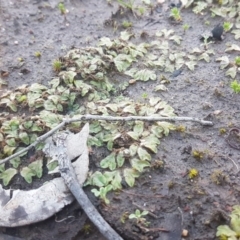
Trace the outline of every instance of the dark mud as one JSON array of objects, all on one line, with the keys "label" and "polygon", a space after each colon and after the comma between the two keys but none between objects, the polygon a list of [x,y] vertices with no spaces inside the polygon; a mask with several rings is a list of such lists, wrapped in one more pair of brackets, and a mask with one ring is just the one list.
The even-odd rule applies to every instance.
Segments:
[{"label": "dark mud", "polygon": [[[184,116],[204,118],[214,122],[214,127],[204,127],[191,123],[183,124],[187,129],[183,132],[173,132],[161,142],[158,153],[152,159],[154,167],[148,170],[138,179],[135,187],[131,189],[127,187],[117,194],[111,193],[109,197],[111,204],[106,206],[94,197],[90,190],[86,187],[87,194],[103,216],[124,239],[145,239],[176,240],[181,239],[182,229],[187,229],[189,233],[187,239],[204,240],[215,239],[216,227],[227,220],[226,216],[231,210],[232,206],[239,203],[240,192],[239,183],[240,176],[238,167],[239,157],[239,150],[230,147],[226,140],[228,134],[220,134],[220,129],[225,128],[228,132],[231,128],[239,126],[239,95],[234,95],[229,86],[230,80],[224,76],[224,71],[219,69],[219,64],[213,60],[222,56],[227,42],[236,43],[232,35],[227,33],[224,40],[210,45],[215,51],[215,55],[209,63],[200,62],[193,73],[185,67],[179,76],[173,77],[168,73],[163,75],[170,80],[168,92],[158,93],[152,92],[157,82],[138,83],[128,88],[125,95],[140,101],[144,101],[140,96],[146,92],[149,96],[159,96],[167,100],[179,116]],[[153,10],[152,15],[136,18],[129,12],[122,14],[111,14],[117,12],[117,6],[109,6],[106,1],[98,0],[81,1],[74,0],[65,2],[66,8],[70,10],[65,19],[59,12],[57,8],[58,1],[50,0],[43,1],[17,0],[8,1],[0,0],[0,71],[10,73],[2,78],[8,82],[8,88],[12,89],[17,86],[36,82],[46,84],[55,74],[52,68],[52,61],[64,55],[70,48],[94,45],[100,37],[106,36],[111,37],[117,36],[121,30],[121,26],[114,32],[111,23],[114,19],[119,24],[125,19],[133,23],[132,30],[135,34],[135,41],[141,41],[150,42],[157,29],[172,29],[183,38],[181,50],[186,51],[200,45],[199,36],[206,30],[210,30],[217,24],[223,20],[219,18],[212,18],[208,15],[195,15],[189,10],[183,10],[183,23],[188,23],[192,27],[184,33],[181,23],[170,22],[168,18],[169,13],[162,8]],[[89,221],[76,202],[66,208],[55,216],[43,222],[29,226],[16,228],[0,228],[0,239],[9,239],[3,234],[22,239],[63,239],[67,240],[88,239],[103,239]],[[119,220],[124,213],[133,213],[137,208],[142,210],[146,209],[152,213],[145,217],[150,222],[149,231],[138,226],[131,219],[123,223]],[[96,169],[96,162],[101,160],[96,149],[90,157],[91,167]],[[190,181],[187,175],[188,169],[197,168],[200,176]],[[192,150],[197,150],[204,153],[203,158],[197,159],[192,156]],[[43,55],[38,59],[34,55],[38,50]],[[163,166],[156,166],[158,160],[164,162]],[[210,21],[210,26],[206,26],[205,21]],[[216,170],[222,174],[216,176]],[[151,20],[152,24],[145,25]],[[143,31],[145,38],[141,38]]]}]

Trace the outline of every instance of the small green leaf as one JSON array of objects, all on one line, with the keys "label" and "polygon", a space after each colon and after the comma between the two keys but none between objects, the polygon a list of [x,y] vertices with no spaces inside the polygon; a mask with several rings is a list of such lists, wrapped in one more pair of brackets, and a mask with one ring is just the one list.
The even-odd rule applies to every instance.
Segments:
[{"label": "small green leaf", "polygon": [[44,90],[47,90],[47,87],[41,84],[37,83],[34,83],[30,85],[29,90],[32,92],[41,93],[43,89]]},{"label": "small green leaf", "polygon": [[206,62],[210,62],[210,58],[208,54],[206,52],[202,53],[199,57],[198,60],[205,60]]},{"label": "small green leaf", "polygon": [[132,138],[132,139],[137,140],[139,139],[139,135],[135,132],[131,131],[127,132],[126,134]]},{"label": "small green leaf", "polygon": [[129,31],[124,31],[120,33],[120,39],[125,40],[123,41],[128,41],[133,35],[134,34],[127,32]]},{"label": "small green leaf", "polygon": [[50,100],[55,104],[53,105],[57,105],[59,101],[60,97],[61,96],[56,95],[52,95],[48,97],[48,100]]},{"label": "small green leaf", "polygon": [[169,130],[174,130],[175,128],[176,127],[172,124],[171,123],[162,121],[163,122],[157,122],[158,126],[162,127],[164,135],[167,136],[168,136],[169,132]]},{"label": "small green leaf", "polygon": [[99,191],[96,189],[92,189],[91,192],[96,196],[94,197],[99,197],[100,195],[100,191]]},{"label": "small green leaf", "polygon": [[136,121],[134,127],[133,131],[139,136],[142,134],[144,128],[144,124],[143,121]]},{"label": "small green leaf", "polygon": [[13,112],[17,112],[17,108],[15,102],[9,102],[7,105]]},{"label": "small green leaf", "polygon": [[144,81],[152,80],[156,80],[157,77],[156,76],[155,72],[151,70],[146,69],[142,69],[144,70],[137,71],[134,76],[134,79]]},{"label": "small green leaf", "polygon": [[35,176],[36,176],[36,172],[31,169],[27,167],[26,167],[22,168],[22,169],[20,173],[21,175],[25,180],[26,182],[31,183],[32,183],[32,177]]},{"label": "small green leaf", "polygon": [[240,46],[239,46],[236,44],[232,44],[228,45],[228,46],[225,50],[225,52],[233,51],[237,51],[240,52]]},{"label": "small green leaf", "polygon": [[30,143],[32,143],[36,141],[38,136],[37,134],[30,134]]},{"label": "small green leaf", "polygon": [[231,219],[230,224],[231,228],[237,235],[238,237],[240,233],[240,219],[239,215],[231,214]]},{"label": "small green leaf", "polygon": [[137,68],[132,68],[127,71],[125,71],[125,74],[133,78],[136,73],[138,70]]},{"label": "small green leaf", "polygon": [[230,76],[231,78],[235,78],[237,73],[237,66],[234,66],[230,68],[226,71],[225,75],[227,76]]},{"label": "small green leaf", "polygon": [[136,114],[136,110],[134,105],[132,104],[133,105],[126,106],[123,110],[123,112],[128,113],[134,114],[135,115]]},{"label": "small green leaf", "polygon": [[111,141],[108,141],[107,145],[107,149],[110,151],[112,151],[113,147],[113,140],[109,140]]},{"label": "small green leaf", "polygon": [[94,196],[99,197],[103,200],[104,200],[105,203],[108,204],[110,203],[109,198],[108,200],[106,196],[108,192],[112,190],[112,186],[110,185],[109,185],[105,187],[101,187],[99,190],[99,191],[96,189],[92,189],[91,191],[96,195]]},{"label": "small green leaf", "polygon": [[33,121],[27,121],[23,123],[24,128],[29,129],[32,127],[33,123]]},{"label": "small green leaf", "polygon": [[123,173],[125,180],[130,187],[133,187],[135,182],[135,178],[137,178],[141,175],[140,174],[136,169],[125,168]]},{"label": "small green leaf", "polygon": [[43,121],[45,121],[46,125],[47,126],[51,128],[56,127],[61,121],[61,117],[57,114],[44,110],[40,112],[40,116]]},{"label": "small green leaf", "polygon": [[57,161],[52,161],[47,164],[48,171],[50,172],[54,170],[58,167],[58,161],[56,160]]},{"label": "small green leaf", "polygon": [[110,109],[114,112],[117,112],[118,110],[118,105],[116,104],[107,104],[106,107]]},{"label": "small green leaf", "polygon": [[27,97],[27,99],[29,107],[31,107],[35,108],[36,106],[36,100],[37,100],[41,99],[41,95],[43,94],[40,93],[28,92]]},{"label": "small green leaf", "polygon": [[146,210],[145,210],[141,213],[141,217],[142,216],[148,215],[149,212]]},{"label": "small green leaf", "polygon": [[128,218],[131,219],[136,219],[134,218],[138,219],[137,218],[136,214],[132,214],[134,213],[130,214]]},{"label": "small green leaf", "polygon": [[140,172],[144,172],[143,171],[145,167],[150,167],[151,164],[147,161],[145,161],[134,158],[135,159],[131,159],[131,163],[132,167]]},{"label": "small green leaf", "polygon": [[45,110],[52,111],[56,111],[57,109],[57,107],[52,100],[47,100],[44,102],[44,106]]},{"label": "small green leaf", "polygon": [[0,173],[4,171],[5,171],[5,163],[1,164],[0,165]]},{"label": "small green leaf", "polygon": [[53,79],[48,83],[53,86],[51,87],[54,89],[58,87],[60,83],[60,79],[59,78],[55,78]]},{"label": "small green leaf", "polygon": [[116,171],[114,177],[114,179],[113,179],[111,184],[113,188],[113,190],[121,189],[122,188],[121,181],[122,183],[122,178],[119,171]]},{"label": "small green leaf", "polygon": [[100,139],[96,137],[89,135],[88,140],[88,145],[93,146],[98,146],[99,147],[103,145],[103,141]]},{"label": "small green leaf", "polygon": [[10,160],[10,162],[14,168],[18,168],[19,164],[20,166],[21,161],[20,157],[16,157],[16,158]]},{"label": "small green leaf", "polygon": [[29,145],[30,141],[29,137],[27,133],[28,132],[20,132],[19,135],[19,137],[24,144]]},{"label": "small green leaf", "polygon": [[7,145],[5,145],[3,151],[4,154],[8,156],[12,155],[14,150],[17,148],[15,147],[11,147]]},{"label": "small green leaf", "polygon": [[114,62],[116,67],[119,72],[123,72],[127,70],[127,69],[131,64],[133,60],[131,57],[131,56],[124,54],[118,54],[120,55],[116,55],[118,56],[114,58]]},{"label": "small green leaf", "polygon": [[161,101],[161,98],[159,97],[151,97],[149,100],[149,102],[150,106],[154,106]]},{"label": "small green leaf", "polygon": [[227,67],[230,63],[229,58],[227,56],[223,56],[221,57],[216,59],[216,61],[220,61],[220,69],[223,69]]},{"label": "small green leaf", "polygon": [[10,138],[5,140],[8,146],[12,147],[16,147],[17,144],[16,143],[15,138]]},{"label": "small green leaf", "polygon": [[233,33],[235,35],[235,39],[238,40],[240,37],[240,30],[239,29],[235,29],[230,32]]},{"label": "small green leaf", "polygon": [[97,171],[91,175],[90,180],[91,178],[90,182],[91,180],[91,185],[101,187],[106,186],[108,182],[106,178],[101,172]]},{"label": "small green leaf", "polygon": [[103,174],[106,179],[106,181],[105,186],[106,186],[113,180],[116,173],[116,171],[110,171],[112,172],[108,171],[105,171],[104,174]]},{"label": "small green leaf", "polygon": [[137,151],[139,158],[144,161],[147,160],[147,161],[151,161],[151,156],[146,150],[141,147],[139,147]]},{"label": "small green leaf", "polygon": [[116,160],[117,160],[118,167],[122,167],[125,161],[125,159],[122,151],[120,151],[117,156]]},{"label": "small green leaf", "polygon": [[43,130],[43,128],[36,123],[33,123],[32,128],[31,126],[31,131],[36,132],[42,132]]},{"label": "small green leaf", "polygon": [[0,142],[4,141],[4,137],[2,133],[0,133]]},{"label": "small green leaf", "polygon": [[113,42],[109,39],[111,38],[105,37],[103,37],[100,39],[99,46],[108,46],[106,47],[111,48],[113,46]]},{"label": "small green leaf", "polygon": [[158,138],[162,138],[163,136],[163,128],[159,126],[153,125],[151,128],[151,132]]},{"label": "small green leaf", "polygon": [[66,84],[73,83],[74,79],[74,77],[78,74],[76,72],[72,71],[67,71],[69,72],[64,72],[62,75],[63,79]]},{"label": "small green leaf", "polygon": [[224,18],[227,16],[227,10],[226,12],[225,8],[221,8],[219,7],[217,8],[212,8],[210,9],[215,15],[220,16]]},{"label": "small green leaf", "polygon": [[95,122],[91,122],[89,128],[89,132],[92,133],[97,133],[101,131],[102,131],[102,127],[100,125],[99,121],[93,121]]},{"label": "small green leaf", "polygon": [[131,157],[135,156],[137,152],[138,146],[136,144],[132,144],[129,148],[130,154]]},{"label": "small green leaf", "polygon": [[185,65],[190,69],[188,70],[194,71],[195,67],[196,64],[197,66],[197,62],[195,61],[188,61],[190,62],[185,62]]},{"label": "small green leaf", "polygon": [[17,170],[13,168],[9,168],[5,171],[0,173],[0,179],[4,180],[3,181],[4,186],[7,186],[13,177],[17,174]]},{"label": "small green leaf", "polygon": [[[237,233],[233,231],[229,226],[225,225],[221,225],[217,227],[217,231],[216,236],[218,237],[222,236],[231,237],[235,237],[236,240],[237,240],[236,234]],[[234,240],[234,238],[230,238],[233,240]]]},{"label": "small green leaf", "polygon": [[35,175],[39,178],[43,177],[42,176],[43,168],[43,159],[39,159],[35,161],[28,165],[28,168],[32,169],[35,173]]},{"label": "small green leaf", "polygon": [[157,137],[156,138],[154,134],[152,134],[150,135],[145,138],[141,140],[141,146],[143,146],[148,149],[155,153],[157,153],[157,147],[160,143],[160,142]]},{"label": "small green leaf", "polygon": [[112,153],[102,160],[101,159],[100,166],[103,168],[109,168],[111,170],[115,170],[116,168],[116,161],[115,159],[116,153],[114,152]]},{"label": "small green leaf", "polygon": [[167,91],[168,90],[166,86],[164,84],[160,84],[158,85],[154,88],[154,90],[155,92],[160,91]]},{"label": "small green leaf", "polygon": [[175,35],[172,36],[168,39],[171,40],[172,40],[179,45],[181,44],[182,38],[182,37]]}]

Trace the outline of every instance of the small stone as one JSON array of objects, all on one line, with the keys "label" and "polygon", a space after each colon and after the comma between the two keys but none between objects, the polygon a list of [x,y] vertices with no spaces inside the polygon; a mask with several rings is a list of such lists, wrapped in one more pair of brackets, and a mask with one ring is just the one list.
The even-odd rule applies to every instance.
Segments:
[{"label": "small stone", "polygon": [[18,41],[14,41],[14,44],[17,45],[18,45]]},{"label": "small stone", "polygon": [[182,237],[187,237],[188,235],[188,230],[184,229],[182,231]]},{"label": "small stone", "polygon": [[133,84],[136,83],[136,79],[131,79],[130,81],[129,79],[129,84]]},{"label": "small stone", "polygon": [[222,39],[223,41],[223,35],[222,37],[223,31],[224,31],[223,26],[222,27],[219,23],[217,26],[216,25],[212,31],[212,34],[213,38],[214,38],[221,41]]},{"label": "small stone", "polygon": [[222,110],[215,110],[214,113],[214,115],[218,115],[223,112],[222,111]]}]

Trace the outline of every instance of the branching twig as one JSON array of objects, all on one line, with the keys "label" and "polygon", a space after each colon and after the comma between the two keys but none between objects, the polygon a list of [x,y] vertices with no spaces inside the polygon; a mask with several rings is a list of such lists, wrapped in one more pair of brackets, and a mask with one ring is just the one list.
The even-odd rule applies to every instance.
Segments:
[{"label": "branching twig", "polygon": [[172,122],[181,121],[190,121],[199,123],[204,126],[213,126],[213,124],[211,121],[207,121],[196,118],[188,117],[167,117],[143,116],[139,116],[119,117],[108,116],[92,115],[82,115],[81,117],[77,118],[68,119],[64,119],[61,123],[42,136],[38,137],[36,141],[27,147],[6,158],[2,160],[0,160],[0,164],[4,163],[13,159],[26,152],[37,145],[38,144],[46,139],[58,130],[67,124],[80,121],[92,120],[96,120],[117,121],[133,121],[137,120],[146,121],[168,121]]}]

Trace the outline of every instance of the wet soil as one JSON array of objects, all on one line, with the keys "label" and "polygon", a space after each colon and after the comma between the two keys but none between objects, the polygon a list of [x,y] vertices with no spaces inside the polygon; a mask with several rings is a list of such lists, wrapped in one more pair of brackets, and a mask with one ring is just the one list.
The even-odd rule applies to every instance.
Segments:
[{"label": "wet soil", "polygon": [[[124,94],[136,100],[145,92],[150,96],[159,96],[167,100],[179,116],[188,116],[208,119],[214,122],[214,127],[205,127],[190,122],[185,124],[186,130],[182,132],[173,132],[161,142],[158,153],[152,157],[155,167],[149,169],[138,179],[134,188],[124,188],[121,192],[108,194],[111,204],[106,206],[93,196],[89,188],[85,189],[90,199],[104,217],[111,225],[125,240],[132,239],[147,239],[176,240],[181,239],[182,229],[187,229],[189,233],[187,239],[204,240],[215,239],[216,227],[227,221],[225,215],[231,211],[231,207],[239,203],[240,190],[239,185],[239,150],[232,148],[226,141],[228,130],[239,125],[239,95],[233,94],[229,86],[230,80],[225,77],[225,73],[213,59],[223,56],[226,42],[236,43],[232,35],[227,33],[224,40],[210,45],[215,51],[215,55],[209,63],[200,62],[193,73],[186,68],[176,77],[171,77],[171,73],[163,75],[170,80],[167,93],[153,93],[156,82],[138,83],[130,86]],[[60,14],[57,8],[58,1],[52,0],[16,0],[8,1],[0,0],[0,71],[10,73],[2,78],[8,82],[7,88],[12,89],[23,84],[28,84],[36,82],[46,84],[54,75],[52,67],[52,61],[65,54],[69,49],[76,47],[93,46],[102,36],[115,37],[122,30],[120,26],[115,31],[111,25],[112,19],[120,24],[124,19],[133,22],[132,30],[135,34],[135,41],[141,41],[150,42],[157,29],[172,29],[183,38],[182,45],[178,48],[184,51],[200,46],[199,35],[206,30],[211,30],[218,22],[222,23],[220,18],[212,18],[208,15],[196,15],[187,9],[183,11],[183,23],[177,23],[168,20],[169,12],[163,8],[154,9],[151,15],[137,18],[130,12],[123,14],[111,14],[117,12],[118,5],[108,5],[105,0],[73,0],[64,2],[69,12],[65,17]],[[63,239],[67,240],[88,239],[104,239],[89,221],[77,203],[73,203],[55,216],[43,222],[19,228],[0,228],[0,239]],[[140,227],[133,221],[127,220],[123,224],[120,219],[126,212],[131,213],[138,209],[151,211],[145,218],[150,222],[148,230]],[[94,162],[101,160],[96,148],[90,157],[91,167],[96,168]],[[187,177],[188,169],[197,168],[200,176],[191,180]],[[203,158],[197,159],[192,156],[192,149],[204,152]],[[192,26],[184,33],[182,26],[184,22]],[[34,55],[38,50],[43,55],[38,59]],[[226,128],[227,134],[220,134],[220,128]],[[163,161],[163,166],[157,166],[158,160]],[[203,23],[210,20],[210,27]],[[146,38],[141,38],[143,31]],[[151,20],[153,24],[146,25]],[[214,175],[217,171],[222,174]]]}]

